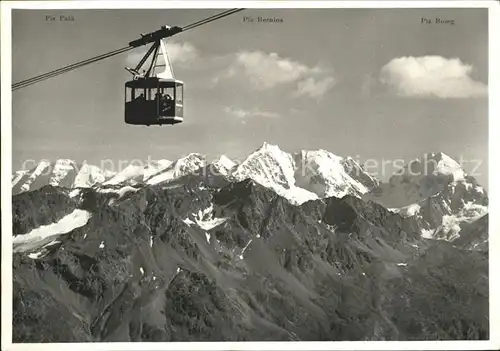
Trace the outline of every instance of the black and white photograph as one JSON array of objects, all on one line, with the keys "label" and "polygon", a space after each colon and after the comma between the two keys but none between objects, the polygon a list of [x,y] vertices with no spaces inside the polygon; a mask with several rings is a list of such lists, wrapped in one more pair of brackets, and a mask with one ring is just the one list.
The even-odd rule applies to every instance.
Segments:
[{"label": "black and white photograph", "polygon": [[13,350],[28,344],[60,349],[83,343],[78,347],[108,349],[357,349],[399,349],[495,349],[500,345],[494,334],[494,267],[489,214],[491,194],[498,192],[493,144],[499,133],[491,108],[499,99],[494,81],[492,16],[498,12],[498,2],[447,2],[441,6],[427,2],[395,2],[393,7],[343,2],[189,2],[54,1],[2,2],[2,340],[2,349]]}]

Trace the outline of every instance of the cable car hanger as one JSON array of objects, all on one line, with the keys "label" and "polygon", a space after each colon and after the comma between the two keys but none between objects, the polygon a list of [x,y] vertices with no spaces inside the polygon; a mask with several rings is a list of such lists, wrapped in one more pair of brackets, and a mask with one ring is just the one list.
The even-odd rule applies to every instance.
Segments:
[{"label": "cable car hanger", "polygon": [[12,84],[12,91],[18,90],[56,76],[105,59],[154,42],[154,46],[161,40],[172,36],[211,22],[244,10],[242,7],[237,9],[230,9],[183,27],[174,26],[172,27],[162,26],[160,30],[146,34],[141,34],[141,38],[130,42],[128,46],[82,61],[39,75],[16,83]]}]

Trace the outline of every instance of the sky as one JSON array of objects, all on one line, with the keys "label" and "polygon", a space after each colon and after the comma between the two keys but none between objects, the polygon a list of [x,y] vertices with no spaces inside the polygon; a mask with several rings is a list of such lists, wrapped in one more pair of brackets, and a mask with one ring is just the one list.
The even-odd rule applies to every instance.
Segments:
[{"label": "sky", "polygon": [[[223,154],[234,160],[241,161],[265,142],[278,145],[286,152],[323,149],[340,156],[350,156],[363,163],[369,160],[379,168],[371,170],[381,179],[387,179],[394,170],[389,163],[396,160],[410,160],[429,152],[443,152],[463,164],[465,171],[474,175],[484,187],[488,181],[488,14],[486,9],[249,9],[177,35],[169,40],[168,45],[176,79],[184,80],[184,123],[173,126],[154,127],[132,126],[124,123],[124,83],[132,77],[123,67],[135,66],[146,48],[138,49],[13,92],[13,170],[44,159],[67,158],[99,165],[106,159],[125,165],[139,159],[177,159],[191,153],[202,153],[212,160]],[[163,25],[187,25],[222,11],[205,9],[151,10],[14,10],[12,21],[12,80],[16,82],[88,58],[123,47],[143,33],[157,30]],[[283,20],[279,22],[258,22],[258,16]],[[61,15],[73,17],[73,21],[59,21]],[[454,23],[436,23],[437,18]],[[57,17],[55,21],[45,20],[50,15]]]}]

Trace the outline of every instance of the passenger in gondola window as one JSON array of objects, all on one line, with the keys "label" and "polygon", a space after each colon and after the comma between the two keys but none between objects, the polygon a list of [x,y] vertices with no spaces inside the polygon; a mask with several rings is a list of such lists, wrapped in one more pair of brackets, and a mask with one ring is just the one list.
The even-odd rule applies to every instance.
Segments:
[{"label": "passenger in gondola window", "polygon": [[171,107],[171,106],[168,102],[168,101],[164,99],[162,102],[162,111],[164,112],[170,109]]}]

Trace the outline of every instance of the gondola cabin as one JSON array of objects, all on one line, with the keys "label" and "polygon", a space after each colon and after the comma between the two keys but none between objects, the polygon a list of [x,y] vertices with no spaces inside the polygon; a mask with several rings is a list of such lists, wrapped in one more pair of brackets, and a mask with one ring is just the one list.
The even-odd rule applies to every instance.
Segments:
[{"label": "gondola cabin", "polygon": [[[125,87],[125,123],[133,125],[143,125],[147,126],[156,125],[173,125],[183,122],[184,114],[184,106],[183,102],[184,88],[184,83],[174,78],[174,72],[168,56],[167,49],[166,39],[158,39],[153,44],[145,55],[141,60],[135,69],[125,67],[133,76],[133,80],[126,82]],[[149,69],[139,73],[140,69],[150,58]],[[163,62],[158,62],[158,57],[162,57]],[[163,27],[166,31],[168,27]]]},{"label": "gondola cabin", "polygon": [[125,84],[125,123],[135,125],[173,125],[183,122],[183,82],[174,78],[165,79],[154,77],[137,78]]}]

